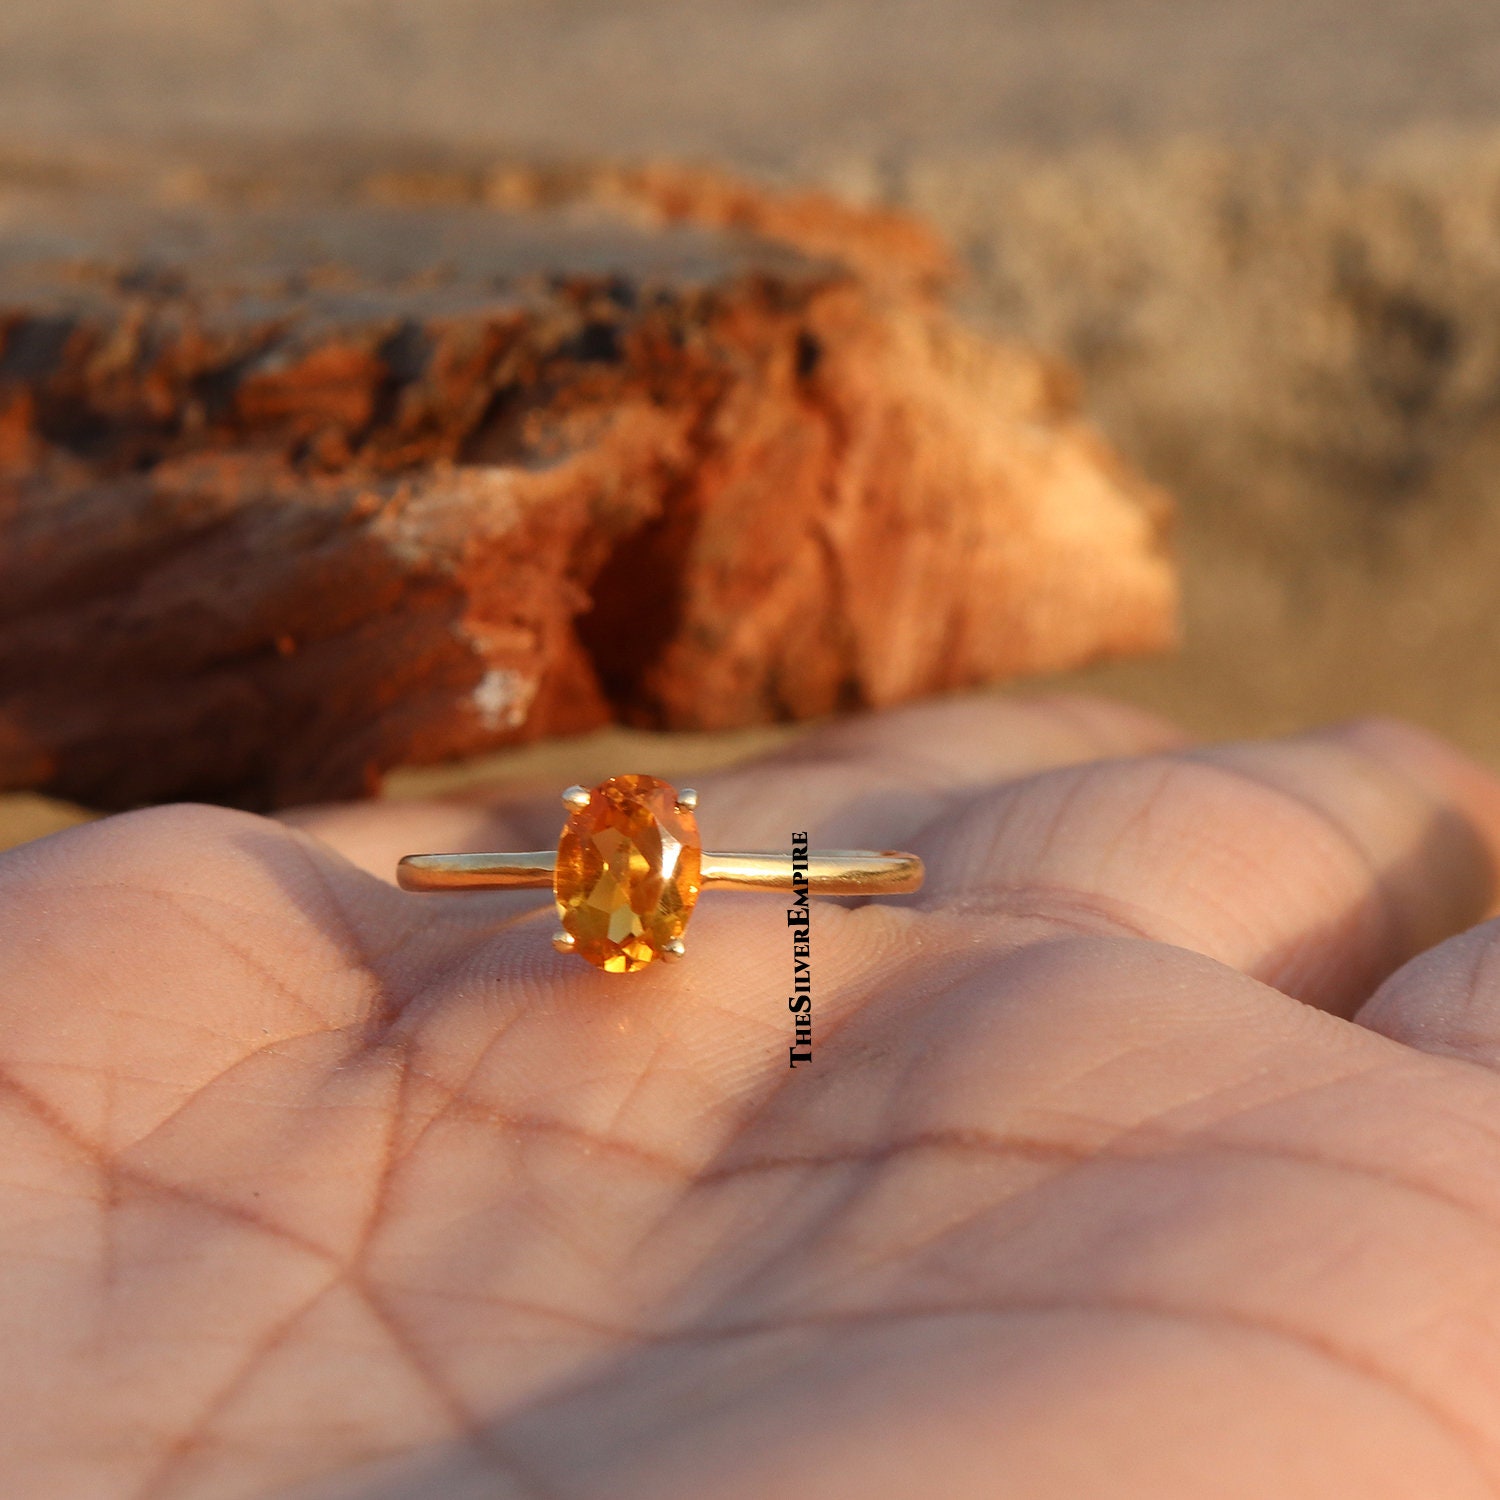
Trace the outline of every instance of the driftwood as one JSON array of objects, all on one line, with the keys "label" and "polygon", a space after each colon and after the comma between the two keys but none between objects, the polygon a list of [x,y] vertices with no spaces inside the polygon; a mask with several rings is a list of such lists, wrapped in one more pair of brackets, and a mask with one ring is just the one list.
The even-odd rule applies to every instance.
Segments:
[{"label": "driftwood", "polygon": [[977,338],[941,305],[942,253],[911,223],[807,198],[776,198],[699,174],[583,174],[561,180],[509,171],[482,182],[474,202],[385,180],[340,202],[272,202],[205,191],[166,206],[135,190],[0,183],[0,787],[33,787],[106,808],[191,795],[262,807],[372,791],[385,770],[618,720],[674,728],[729,727],[871,705],[1162,646],[1171,635],[1175,582],[1162,548],[1165,499],[1119,463],[1081,419],[1067,376],[1030,355]]}]

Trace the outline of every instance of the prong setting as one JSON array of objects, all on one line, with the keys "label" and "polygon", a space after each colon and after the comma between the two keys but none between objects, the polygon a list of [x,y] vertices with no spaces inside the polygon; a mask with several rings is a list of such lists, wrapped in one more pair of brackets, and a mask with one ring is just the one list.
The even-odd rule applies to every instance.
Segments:
[{"label": "prong setting", "polygon": [[567,788],[561,795],[561,799],[566,807],[575,812],[581,812],[589,807],[591,799],[591,794],[588,788],[576,784]]},{"label": "prong setting", "polygon": [[676,795],[676,807],[678,811],[693,811],[697,808],[699,797],[698,790],[691,788],[684,788]]},{"label": "prong setting", "polygon": [[556,951],[562,954],[567,954],[573,952],[576,946],[576,940],[572,933],[560,928],[552,936],[552,945]]},{"label": "prong setting", "polygon": [[659,951],[659,957],[663,963],[674,963],[680,960],[686,953],[685,945],[681,939],[677,939],[662,946]]}]

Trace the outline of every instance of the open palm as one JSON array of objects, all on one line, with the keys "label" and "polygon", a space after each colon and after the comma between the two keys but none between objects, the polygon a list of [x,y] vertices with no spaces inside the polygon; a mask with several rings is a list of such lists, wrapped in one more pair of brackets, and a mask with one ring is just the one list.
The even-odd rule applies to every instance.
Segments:
[{"label": "open palm", "polygon": [[823,847],[913,847],[930,869],[919,897],[814,908],[815,1061],[789,1069],[791,944],[777,899],[709,892],[692,921],[683,963],[615,977],[553,953],[544,895],[405,895],[371,874],[412,849],[547,846],[563,818],[556,798],[326,810],[299,829],[204,807],[144,811],[0,855],[0,1493],[30,1500],[419,1500],[776,1500],[780,1498],[1477,1497],[1500,1493],[1500,974],[1486,927],[1442,943],[1489,912],[1500,836],[1500,789],[1418,732],[1377,724],[1267,745],[1188,749],[1134,712],[1073,701],[950,703],[834,726],[761,763],[695,779],[708,847],[785,849],[795,828]]}]

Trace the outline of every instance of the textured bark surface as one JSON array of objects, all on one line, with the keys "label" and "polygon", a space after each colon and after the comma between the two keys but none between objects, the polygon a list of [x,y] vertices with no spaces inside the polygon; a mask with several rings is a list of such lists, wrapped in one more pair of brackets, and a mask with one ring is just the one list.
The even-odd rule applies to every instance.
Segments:
[{"label": "textured bark surface", "polygon": [[81,182],[13,172],[0,193],[0,786],[38,788],[103,807],[191,795],[266,807],[372,790],[385,770],[619,720],[669,728],[727,728],[874,704],[1165,645],[1171,634],[1175,583],[1162,549],[1165,499],[1120,464],[1079,417],[1067,378],[1035,357],[979,339],[946,312],[934,291],[948,270],[942,250],[909,219],[847,210],[817,197],[768,198],[721,179],[683,172],[541,174],[512,169],[469,181],[387,175],[338,194],[269,201],[263,184]]}]

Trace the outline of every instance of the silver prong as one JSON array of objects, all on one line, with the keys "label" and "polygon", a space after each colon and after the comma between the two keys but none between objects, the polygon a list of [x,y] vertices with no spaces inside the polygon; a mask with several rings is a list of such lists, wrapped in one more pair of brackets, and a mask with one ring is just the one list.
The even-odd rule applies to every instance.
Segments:
[{"label": "silver prong", "polygon": [[683,957],[686,951],[685,945],[681,939],[677,939],[662,946],[658,953],[662,961],[668,963],[675,963]]},{"label": "silver prong", "polygon": [[572,785],[562,793],[562,801],[570,809],[574,811],[582,811],[590,805],[590,793],[588,789],[580,785]]},{"label": "silver prong", "polygon": [[693,811],[697,807],[699,795],[696,789],[690,788],[684,788],[678,794],[676,800],[676,808],[680,811]]},{"label": "silver prong", "polygon": [[554,948],[557,952],[564,954],[573,952],[576,946],[576,940],[573,935],[564,929],[559,928],[553,935],[551,940]]}]

